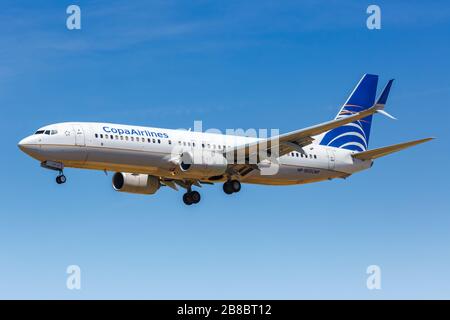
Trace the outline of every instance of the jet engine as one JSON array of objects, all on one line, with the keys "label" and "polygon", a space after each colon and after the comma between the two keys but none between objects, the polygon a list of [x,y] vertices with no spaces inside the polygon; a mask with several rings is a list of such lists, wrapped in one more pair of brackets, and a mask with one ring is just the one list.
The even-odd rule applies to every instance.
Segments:
[{"label": "jet engine", "polygon": [[115,190],[121,192],[133,193],[138,194],[153,194],[159,189],[160,185],[159,178],[157,177],[145,174],[139,174],[118,172],[113,175],[112,181],[112,185]]},{"label": "jet engine", "polygon": [[227,161],[225,157],[220,153],[213,152],[209,151],[204,151],[202,150],[193,154],[189,152],[184,152],[181,156],[179,164],[179,169],[183,172],[197,176],[201,176],[205,177],[216,176],[224,174],[227,168]]}]

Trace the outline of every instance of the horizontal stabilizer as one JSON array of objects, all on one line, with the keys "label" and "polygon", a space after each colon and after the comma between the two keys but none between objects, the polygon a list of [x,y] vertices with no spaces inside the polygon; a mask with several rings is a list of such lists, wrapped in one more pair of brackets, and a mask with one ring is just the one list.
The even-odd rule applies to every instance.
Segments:
[{"label": "horizontal stabilizer", "polygon": [[379,148],[358,153],[352,155],[352,157],[357,159],[364,160],[371,160],[388,155],[389,154],[414,146],[431,140],[435,138],[424,138],[426,139],[422,139],[398,144],[385,147]]}]

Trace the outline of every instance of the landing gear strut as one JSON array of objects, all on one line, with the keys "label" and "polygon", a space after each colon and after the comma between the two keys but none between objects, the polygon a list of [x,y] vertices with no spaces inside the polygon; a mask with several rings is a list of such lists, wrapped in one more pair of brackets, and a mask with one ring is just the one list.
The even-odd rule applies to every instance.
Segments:
[{"label": "landing gear strut", "polygon": [[239,192],[241,188],[241,183],[237,180],[230,180],[226,182],[225,182],[223,186],[223,189],[226,194],[230,194]]},{"label": "landing gear strut", "polygon": [[59,184],[64,184],[66,181],[67,180],[63,173],[64,165],[63,163],[49,160],[47,160],[42,162],[41,163],[41,167],[59,172],[59,174],[56,178],[56,183]]},{"label": "landing gear strut", "polygon": [[183,201],[186,205],[190,205],[199,203],[201,199],[200,193],[196,191],[192,191],[188,190],[183,196]]}]

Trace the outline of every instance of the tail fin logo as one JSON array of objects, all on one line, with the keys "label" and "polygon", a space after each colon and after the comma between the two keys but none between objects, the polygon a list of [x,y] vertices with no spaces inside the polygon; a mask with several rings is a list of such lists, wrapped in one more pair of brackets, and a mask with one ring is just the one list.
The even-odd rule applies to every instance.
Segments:
[{"label": "tail fin logo", "polygon": [[[358,151],[364,151],[368,149],[368,142],[372,120],[372,116],[356,121],[332,130],[326,133],[320,144],[339,148],[343,148]],[[337,119],[347,117],[365,109],[363,107],[355,105],[344,105],[344,106],[336,118]]]},{"label": "tail fin logo", "polygon": [[[372,116],[367,117],[362,119],[342,126],[331,130],[325,133],[320,143],[322,145],[358,151],[364,151],[368,149],[369,138],[372,120]],[[362,78],[352,92],[345,103],[340,110],[335,119],[347,117],[370,108],[374,104],[378,80],[378,75],[365,74]]]}]

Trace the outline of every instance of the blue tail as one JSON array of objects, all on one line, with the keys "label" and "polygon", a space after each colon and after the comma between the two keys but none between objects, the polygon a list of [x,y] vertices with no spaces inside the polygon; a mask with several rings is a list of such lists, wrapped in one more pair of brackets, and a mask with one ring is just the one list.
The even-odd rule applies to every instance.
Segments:
[{"label": "blue tail", "polygon": [[[320,145],[323,145],[358,151],[363,151],[367,150],[369,141],[372,119],[372,115],[365,118],[331,130],[324,134],[323,137],[320,141]],[[370,74],[365,74],[359,82],[337,115],[336,119],[342,118],[367,109],[374,105],[377,90],[378,76]]]}]

